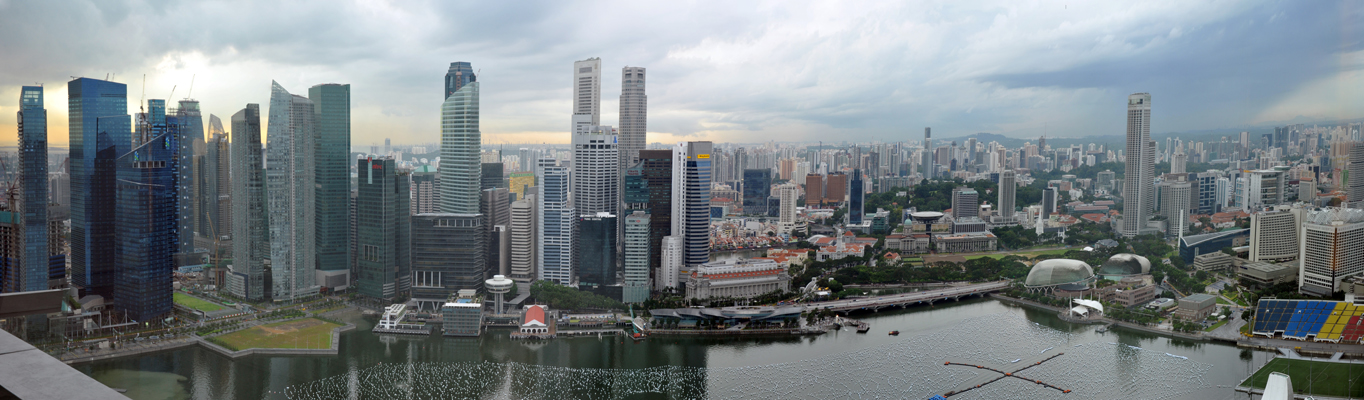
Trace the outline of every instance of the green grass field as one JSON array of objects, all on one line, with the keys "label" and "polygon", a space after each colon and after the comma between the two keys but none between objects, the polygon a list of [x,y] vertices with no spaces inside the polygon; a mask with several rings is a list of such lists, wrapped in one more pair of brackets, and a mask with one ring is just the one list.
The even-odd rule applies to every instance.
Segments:
[{"label": "green grass field", "polygon": [[210,340],[231,350],[240,350],[252,348],[328,349],[331,345],[331,330],[341,325],[314,318],[304,319],[275,323],[253,327],[212,338]]},{"label": "green grass field", "polygon": [[225,308],[224,307],[177,291],[173,293],[173,302],[189,308],[205,312],[212,312],[222,310]]},{"label": "green grass field", "polygon": [[987,257],[997,259],[1001,259],[1005,257],[1014,255],[1029,259],[1041,255],[1055,255],[1064,254],[1065,252],[1074,249],[1052,249],[1054,250],[1032,251],[1027,251],[1014,253],[979,255],[964,256],[965,260],[969,260]]},{"label": "green grass field", "polygon": [[1289,374],[1294,389],[1297,393],[1341,398],[1364,396],[1364,365],[1360,365],[1280,358],[1273,359],[1240,385],[1255,388],[1263,389],[1271,371]]}]

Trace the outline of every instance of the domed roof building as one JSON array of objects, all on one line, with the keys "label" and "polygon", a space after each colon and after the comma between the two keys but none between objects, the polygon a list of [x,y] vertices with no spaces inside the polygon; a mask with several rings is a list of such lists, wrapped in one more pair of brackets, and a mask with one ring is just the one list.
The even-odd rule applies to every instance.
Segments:
[{"label": "domed roof building", "polygon": [[1025,287],[1029,289],[1038,289],[1050,291],[1057,289],[1073,291],[1081,291],[1088,288],[1088,283],[1095,279],[1093,268],[1085,262],[1071,259],[1051,259],[1038,262],[1031,269],[1025,280]]},{"label": "domed roof building", "polygon": [[1099,268],[1099,274],[1106,276],[1126,276],[1150,274],[1151,268],[1151,262],[1145,257],[1129,253],[1121,253],[1113,256]]}]

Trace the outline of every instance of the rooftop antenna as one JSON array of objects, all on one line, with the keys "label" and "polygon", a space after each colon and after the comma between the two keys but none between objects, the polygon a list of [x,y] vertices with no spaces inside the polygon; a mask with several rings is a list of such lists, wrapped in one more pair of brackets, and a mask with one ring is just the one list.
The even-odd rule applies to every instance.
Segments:
[{"label": "rooftop antenna", "polygon": [[196,75],[192,75],[191,84],[188,92],[186,98],[188,99],[192,98],[192,91]]}]

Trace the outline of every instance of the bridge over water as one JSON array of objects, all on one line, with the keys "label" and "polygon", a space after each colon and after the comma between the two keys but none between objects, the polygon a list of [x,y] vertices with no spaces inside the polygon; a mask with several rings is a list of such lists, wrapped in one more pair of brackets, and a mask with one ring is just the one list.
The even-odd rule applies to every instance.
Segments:
[{"label": "bridge over water", "polygon": [[806,307],[811,310],[822,309],[827,309],[837,312],[868,311],[878,311],[885,308],[900,307],[905,307],[922,304],[932,304],[939,301],[956,300],[973,296],[983,296],[988,293],[1005,289],[1010,285],[1008,280],[915,292],[865,298],[808,303]]}]

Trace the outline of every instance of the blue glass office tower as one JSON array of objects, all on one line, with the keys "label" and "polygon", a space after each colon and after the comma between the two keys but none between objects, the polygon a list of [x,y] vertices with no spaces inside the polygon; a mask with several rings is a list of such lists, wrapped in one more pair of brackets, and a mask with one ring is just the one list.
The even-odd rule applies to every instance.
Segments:
[{"label": "blue glass office tower", "polygon": [[313,103],[316,120],[315,163],[315,215],[316,267],[326,278],[318,284],[334,289],[348,285],[350,280],[347,274],[350,265],[348,244],[350,185],[350,154],[351,134],[350,111],[350,84],[317,84],[310,88],[308,97]]},{"label": "blue glass office tower", "polygon": [[21,90],[20,109],[18,116],[19,161],[20,171],[19,184],[21,195],[17,205],[11,205],[13,211],[16,207],[20,214],[22,247],[19,259],[19,270],[22,275],[18,281],[8,286],[19,291],[47,290],[49,253],[48,232],[48,213],[47,118],[44,106],[43,90],[42,86],[23,86]]},{"label": "blue glass office tower", "polygon": [[706,141],[682,142],[676,145],[673,152],[672,236],[683,237],[683,262],[688,268],[709,262],[710,239],[709,235],[710,221],[710,200],[712,176],[712,142]]},{"label": "blue glass office tower", "polygon": [[768,199],[771,193],[772,177],[771,169],[765,168],[758,169],[743,169],[743,188],[742,199],[743,213],[747,215],[762,215],[768,213],[767,207]]},{"label": "blue glass office tower", "polygon": [[849,209],[848,213],[849,223],[854,224],[862,224],[865,213],[865,184],[860,169],[854,169],[849,185]]},{"label": "blue glass office tower", "polygon": [[72,284],[85,290],[84,294],[112,295],[116,273],[114,254],[116,182],[115,163],[117,156],[128,152],[131,141],[130,117],[127,113],[126,84],[86,78],[78,78],[68,83],[71,186],[71,262]]},{"label": "blue glass office tower", "polygon": [[172,311],[172,273],[175,267],[174,254],[179,251],[180,212],[178,151],[181,125],[176,117],[166,117],[164,106],[156,107],[157,100],[151,100],[146,118],[139,121],[140,143],[117,159],[117,185],[116,244],[114,254],[117,270],[113,299],[115,307],[124,311],[129,320],[145,322],[156,320]]},{"label": "blue glass office tower", "polygon": [[194,163],[196,156],[200,157],[204,155],[195,153],[204,149],[204,127],[199,101],[187,99],[179,101],[175,116],[180,126],[177,139],[179,145],[178,152],[178,190],[180,216],[178,216],[179,224],[178,253],[191,253],[195,251],[194,234],[200,231],[208,232],[208,226],[198,226],[196,215],[200,208],[195,205],[200,198],[199,193],[201,181],[198,177],[202,168]]}]

